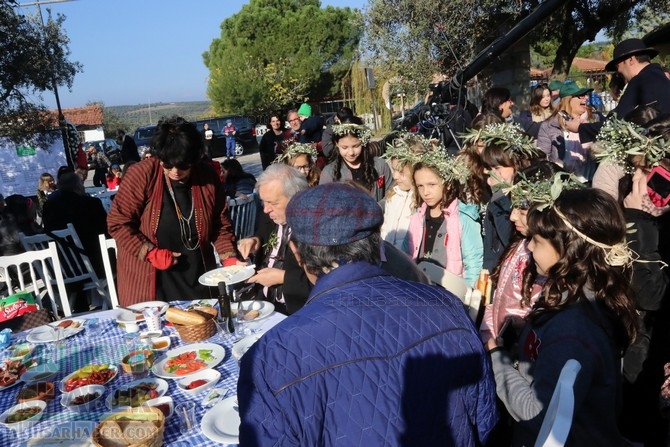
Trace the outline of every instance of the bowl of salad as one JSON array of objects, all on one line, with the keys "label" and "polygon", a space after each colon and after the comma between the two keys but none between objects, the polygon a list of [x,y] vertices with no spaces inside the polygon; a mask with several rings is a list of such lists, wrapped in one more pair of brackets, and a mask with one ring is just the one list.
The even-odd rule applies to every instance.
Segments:
[{"label": "bowl of salad", "polygon": [[23,431],[27,429],[38,422],[41,418],[47,405],[46,401],[38,400],[34,400],[15,405],[10,408],[0,415],[0,424],[8,428],[18,431]]}]

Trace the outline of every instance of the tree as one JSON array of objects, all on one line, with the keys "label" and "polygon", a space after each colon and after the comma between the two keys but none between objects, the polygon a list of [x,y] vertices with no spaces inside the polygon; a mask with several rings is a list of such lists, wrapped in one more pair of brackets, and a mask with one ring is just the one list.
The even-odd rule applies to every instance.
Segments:
[{"label": "tree", "polygon": [[213,41],[208,52],[203,53],[204,62],[210,71],[208,93],[216,113],[261,113],[290,105],[308,98],[317,98],[338,94],[340,86],[339,81],[349,68],[355,56],[360,37],[361,14],[357,11],[347,8],[321,7],[319,0],[251,0],[239,13],[223,21],[221,25],[221,36]]},{"label": "tree", "polygon": [[98,101],[90,101],[85,105],[89,106],[98,105],[102,108],[103,117],[102,126],[104,130],[106,138],[115,138],[118,129],[123,129],[130,133],[134,129],[133,124],[126,116],[122,116],[116,113],[102,102]]},{"label": "tree", "polygon": [[492,41],[494,37],[501,34],[513,24],[512,19],[519,19],[523,11],[517,4],[501,0],[371,0],[366,16],[364,46],[366,50],[365,56],[374,63],[376,68],[394,78],[402,90],[409,95],[419,93],[422,97],[426,92],[426,88],[434,73],[452,74],[472,60],[485,44]]},{"label": "tree", "polygon": [[71,88],[75,73],[82,71],[79,63],[69,61],[69,40],[60,27],[66,18],[60,14],[54,19],[49,12],[47,23],[43,26],[33,17],[27,18],[16,13],[15,8],[18,4],[13,0],[0,0],[0,26],[3,30],[0,34],[0,87],[0,134],[8,137],[13,141],[19,143],[24,142],[34,136],[35,132],[53,127],[53,118],[41,102],[34,102],[34,98],[42,100],[41,94],[48,90],[53,90],[54,85],[64,85]]},{"label": "tree", "polygon": [[[365,47],[370,58],[391,76],[397,76],[407,82],[406,91],[410,91],[413,85],[424,91],[433,73],[440,72],[450,75],[467,64],[485,47],[510,29],[540,4],[542,0],[519,0],[512,2],[501,0],[370,0],[366,21]],[[543,62],[552,66],[554,75],[560,78],[567,76],[573,59],[584,42],[593,41],[600,30],[609,30],[616,38],[635,21],[643,7],[655,10],[668,11],[670,0],[567,0],[542,23],[538,23],[536,27],[529,35],[530,41],[545,49],[554,48],[553,58]],[[542,61],[541,52],[536,53],[535,61]]]}]

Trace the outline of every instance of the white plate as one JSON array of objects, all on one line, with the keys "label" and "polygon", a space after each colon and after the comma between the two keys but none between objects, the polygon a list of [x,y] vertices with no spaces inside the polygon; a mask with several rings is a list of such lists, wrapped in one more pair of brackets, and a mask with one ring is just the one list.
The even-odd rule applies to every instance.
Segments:
[{"label": "white plate", "polygon": [[214,388],[209,391],[201,403],[202,408],[207,408],[217,404],[224,398],[229,391],[229,389],[224,387],[220,387],[218,388]]},{"label": "white plate", "polygon": [[234,343],[232,350],[232,354],[235,359],[239,361],[241,358],[249,349],[254,344],[261,338],[261,334],[251,334]]},{"label": "white plate", "polygon": [[[143,302],[127,306],[128,308],[133,309],[140,311],[146,308],[155,307],[160,309],[160,315],[164,315],[169,307],[168,303],[161,301],[150,301],[146,302]],[[139,313],[135,313],[130,311],[121,309],[121,311],[118,315],[116,320],[118,323],[135,322],[140,322],[145,320],[143,314]]]},{"label": "white plate", "polygon": [[[61,392],[65,392],[65,383],[70,379],[76,375],[80,370],[84,368],[84,366],[63,378],[59,384],[59,389]],[[113,370],[114,374],[104,383],[98,385],[106,385],[112,381],[118,374],[118,367],[115,365],[107,365],[107,368]],[[75,388],[69,391],[73,391]],[[84,386],[84,384],[80,386]],[[88,366],[90,365],[85,365]]]},{"label": "white plate", "polygon": [[24,372],[20,379],[27,384],[30,384],[42,381],[47,381],[59,372],[59,368],[57,364],[53,363],[43,363],[31,368]]},{"label": "white plate", "polygon": [[126,391],[131,388],[137,385],[144,383],[151,383],[156,384],[156,391],[158,394],[154,399],[161,397],[166,393],[169,387],[168,383],[165,380],[156,378],[146,378],[135,380],[117,388],[109,393],[106,400],[107,409],[114,410],[121,405],[113,405],[112,400],[117,391]]},{"label": "white plate", "polygon": [[0,392],[1,392],[14,387],[20,383],[22,383],[22,381],[20,377],[18,379],[9,385],[7,386],[0,386]]},{"label": "white plate", "polygon": [[[173,349],[165,353],[165,358],[154,364],[151,370],[155,375],[162,378],[173,379],[187,377],[205,369],[214,367],[220,363],[225,357],[225,348],[220,345],[213,343],[195,343]],[[211,355],[215,358],[205,361],[206,366],[205,367],[186,375],[178,375],[166,371],[165,368],[169,359],[190,351],[195,351],[197,356],[196,358],[200,358],[198,351],[201,350],[212,350]]]},{"label": "white plate", "polygon": [[[216,385],[221,377],[221,373],[214,369],[203,369],[187,377],[182,379],[177,382],[178,389],[185,393],[185,394],[193,396],[201,393]],[[187,386],[197,380],[206,380],[206,383],[199,386],[193,389],[187,389]]]},{"label": "white plate", "polygon": [[[56,341],[55,335],[51,329],[59,324],[62,321],[57,321],[46,325],[40,326],[34,329],[27,335],[26,340],[32,343],[48,343]],[[85,319],[67,318],[67,320],[71,320],[78,323],[80,327],[72,328],[74,327],[69,327],[63,330],[63,339],[76,335],[85,329]]]},{"label": "white plate", "polygon": [[[254,305],[254,308],[259,311],[259,315],[255,318],[244,321],[249,322],[254,322],[265,318],[271,315],[275,311],[275,307],[272,303],[265,301],[255,300],[253,301],[243,301],[242,303],[244,308],[248,308],[250,305]],[[234,316],[237,314],[238,303],[231,302],[231,310]]]},{"label": "white plate", "polygon": [[62,423],[54,427],[49,428],[40,433],[29,440],[26,445],[29,447],[36,446],[51,446],[74,447],[89,447],[94,445],[91,440],[93,432],[98,423],[94,421],[79,421],[71,421]]},{"label": "white plate", "polygon": [[227,444],[239,444],[239,426],[241,422],[239,413],[236,409],[237,405],[237,396],[233,396],[223,400],[211,408],[204,416],[201,422],[201,428],[204,435],[211,440],[217,442]]},{"label": "white plate", "polygon": [[200,276],[198,280],[201,285],[216,287],[220,281],[224,281],[227,286],[233,285],[245,281],[255,274],[255,267],[252,265],[243,266],[237,265],[218,268],[207,272]]}]

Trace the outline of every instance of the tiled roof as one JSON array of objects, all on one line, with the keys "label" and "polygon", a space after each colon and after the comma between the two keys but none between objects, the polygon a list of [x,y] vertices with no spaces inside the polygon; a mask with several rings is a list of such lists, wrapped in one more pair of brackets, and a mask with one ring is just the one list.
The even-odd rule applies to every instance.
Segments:
[{"label": "tiled roof", "polygon": [[[575,57],[573,60],[572,65],[585,73],[604,73],[607,62],[602,60],[585,58]],[[531,67],[530,70],[530,74],[531,78],[549,78],[552,72],[552,68],[543,69],[539,69]]]},{"label": "tiled roof", "polygon": [[[103,113],[102,106],[98,105],[92,105],[83,107],[67,109],[62,110],[63,114],[66,118],[69,121],[77,127],[81,126],[90,127],[97,127],[102,125],[103,117]],[[57,126],[57,111],[52,110],[51,112],[53,119],[54,125]]]},{"label": "tiled roof", "polygon": [[592,59],[585,58],[575,57],[573,61],[572,65],[584,72],[604,72],[607,61]]}]

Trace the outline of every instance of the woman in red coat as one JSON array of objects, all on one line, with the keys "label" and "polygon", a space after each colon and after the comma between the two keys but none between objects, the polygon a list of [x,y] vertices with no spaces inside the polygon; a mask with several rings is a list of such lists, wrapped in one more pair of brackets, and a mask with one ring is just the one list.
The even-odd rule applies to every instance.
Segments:
[{"label": "woman in red coat", "polygon": [[117,276],[119,301],[123,307],[138,302],[154,300],[169,301],[181,299],[194,299],[210,297],[211,289],[198,284],[198,276],[216,267],[212,243],[225,265],[236,264],[236,254],[232,224],[226,215],[227,199],[218,176],[203,158],[204,148],[202,139],[196,126],[177,116],[160,121],[152,143],[157,156],[137,163],[127,172],[115,198],[107,221],[110,235],[116,239],[118,249]]}]

